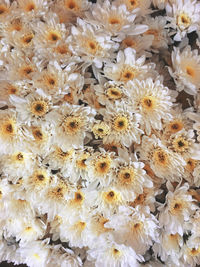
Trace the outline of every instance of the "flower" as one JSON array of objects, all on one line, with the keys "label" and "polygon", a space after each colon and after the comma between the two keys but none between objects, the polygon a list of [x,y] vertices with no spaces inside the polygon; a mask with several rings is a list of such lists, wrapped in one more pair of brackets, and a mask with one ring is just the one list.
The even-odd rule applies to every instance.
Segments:
[{"label": "flower", "polygon": [[177,86],[177,90],[180,91],[185,90],[188,94],[195,95],[198,89],[199,89],[200,65],[200,57],[198,54],[198,50],[191,50],[191,46],[186,46],[182,52],[181,52],[179,48],[174,48],[174,50],[172,53],[172,69],[174,70],[170,70],[170,72],[175,81]]}]

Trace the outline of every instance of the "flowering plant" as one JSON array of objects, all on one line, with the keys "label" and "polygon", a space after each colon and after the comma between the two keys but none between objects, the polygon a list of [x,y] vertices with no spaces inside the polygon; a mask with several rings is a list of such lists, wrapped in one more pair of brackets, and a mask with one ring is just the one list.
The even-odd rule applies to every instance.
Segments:
[{"label": "flowering plant", "polygon": [[175,266],[194,267],[200,263],[200,189],[200,20],[200,3],[196,0],[99,0],[95,1],[83,0],[0,0],[0,216],[0,260],[19,264],[23,263],[31,267],[59,266],[64,267],[95,267]]}]

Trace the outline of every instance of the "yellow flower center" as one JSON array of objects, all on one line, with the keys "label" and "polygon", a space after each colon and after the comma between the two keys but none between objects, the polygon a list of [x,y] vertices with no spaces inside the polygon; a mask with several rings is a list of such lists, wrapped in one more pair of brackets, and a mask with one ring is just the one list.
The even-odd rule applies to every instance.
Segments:
[{"label": "yellow flower center", "polygon": [[187,171],[192,172],[193,172],[196,166],[197,162],[196,160],[189,158],[187,161],[187,163],[185,167]]},{"label": "yellow flower center", "polygon": [[13,161],[19,163],[23,163],[24,161],[24,154],[21,152],[19,152],[15,154],[12,156]]},{"label": "yellow flower center", "polygon": [[138,222],[132,223],[132,227],[131,228],[133,233],[137,233],[137,235],[139,231],[140,232],[143,230],[144,226],[143,222],[139,221]]},{"label": "yellow flower center", "polygon": [[122,90],[121,92],[120,88],[115,87],[111,87],[109,88],[108,88],[106,93],[109,99],[114,100],[120,99],[122,96]]},{"label": "yellow flower center", "polygon": [[32,179],[34,186],[38,187],[42,187],[47,185],[48,184],[50,179],[47,175],[46,171],[44,170],[38,170],[34,172]]},{"label": "yellow flower center", "polygon": [[64,194],[67,190],[67,186],[63,183],[59,183],[55,188],[51,189],[48,193],[48,197],[49,197],[56,200],[63,200]]},{"label": "yellow flower center", "polygon": [[19,70],[22,76],[29,78],[30,74],[34,72],[34,70],[32,66],[28,65],[26,66],[25,66],[21,68],[19,69],[21,70]]},{"label": "yellow flower center", "polygon": [[136,43],[132,38],[128,37],[126,38],[122,41],[122,46],[125,48],[130,47],[134,48],[136,44]]},{"label": "yellow flower center", "polygon": [[46,134],[45,135],[39,127],[33,127],[32,129],[32,133],[36,142],[39,143],[43,142],[45,141],[47,137]]},{"label": "yellow flower center", "polygon": [[177,215],[181,213],[182,212],[184,208],[186,208],[187,205],[186,204],[183,200],[179,199],[175,199],[171,201],[170,206],[170,211],[173,215]]},{"label": "yellow flower center", "polygon": [[111,255],[115,258],[119,258],[122,254],[123,253],[119,250],[113,247],[112,249],[111,247]]},{"label": "yellow flower center", "polygon": [[179,27],[180,27],[184,26],[182,27],[187,28],[189,27],[191,23],[191,19],[187,14],[183,12],[184,13],[180,13],[177,18],[177,23]]},{"label": "yellow flower center", "polygon": [[49,106],[47,102],[43,100],[38,100],[34,101],[31,103],[30,110],[33,115],[41,117],[45,115],[48,111],[49,110]]},{"label": "yellow flower center", "polygon": [[34,34],[33,33],[29,33],[29,34],[24,35],[21,40],[23,41],[21,42],[25,45],[30,45],[34,36]]},{"label": "yellow flower center", "polygon": [[111,190],[107,192],[103,192],[103,197],[104,201],[108,203],[109,204],[113,205],[119,203],[121,199],[121,197],[120,193],[115,192],[114,190]]},{"label": "yellow flower center", "polygon": [[129,185],[132,184],[135,178],[135,175],[134,168],[130,166],[128,167],[123,167],[119,170],[118,175],[119,183],[123,186]]},{"label": "yellow flower center", "polygon": [[71,204],[72,204],[76,205],[81,206],[85,198],[83,193],[79,190],[80,191],[75,192],[74,198],[71,202]]},{"label": "yellow flower center", "polygon": [[65,5],[64,3],[65,8],[69,10],[70,11],[78,11],[80,8],[78,2],[79,1],[71,0],[65,0]]},{"label": "yellow flower center", "polygon": [[29,2],[28,5],[26,5],[24,9],[25,9],[25,11],[29,12],[35,9],[36,7],[34,2]]},{"label": "yellow flower center", "polygon": [[186,70],[187,75],[191,76],[193,79],[195,76],[195,69],[189,66],[188,67],[187,65]]},{"label": "yellow flower center", "polygon": [[99,137],[102,138],[110,133],[110,129],[108,125],[103,122],[99,123],[98,123],[93,126],[92,131],[94,134],[96,139],[97,138]]},{"label": "yellow flower center", "polygon": [[52,42],[56,42],[61,39],[61,33],[55,30],[50,30],[47,34],[47,40]]},{"label": "yellow flower center", "polygon": [[175,133],[183,129],[183,122],[178,120],[175,120],[171,122],[167,125],[167,129],[172,133]]},{"label": "yellow flower center", "polygon": [[99,175],[106,175],[110,170],[112,160],[110,160],[112,159],[108,156],[104,157],[101,157],[95,161],[94,165],[95,169],[95,172]]},{"label": "yellow flower center", "polygon": [[3,15],[8,12],[8,8],[4,5],[0,5],[0,16]]},{"label": "yellow flower center", "polygon": [[18,89],[18,88],[10,84],[9,84],[7,88],[8,95],[15,94],[17,94],[19,90]]},{"label": "yellow flower center", "polygon": [[55,50],[57,53],[62,55],[70,53],[70,52],[67,45],[63,44],[64,45],[60,45],[55,48]]},{"label": "yellow flower center", "polygon": [[134,68],[130,66],[124,66],[124,67],[121,72],[120,75],[120,76],[119,80],[123,82],[128,82],[129,80],[133,80],[135,77],[137,73],[137,70]]},{"label": "yellow flower center", "polygon": [[40,256],[36,253],[34,253],[33,256],[35,259],[40,260],[41,260]]},{"label": "yellow flower center", "polygon": [[175,151],[175,152],[180,153],[182,153],[188,150],[189,148],[189,142],[185,139],[183,139],[185,138],[181,136],[179,137],[175,139],[174,139],[172,144]]},{"label": "yellow flower center", "polygon": [[80,169],[84,170],[88,168],[87,167],[86,163],[85,163],[88,158],[90,155],[89,153],[85,153],[83,154],[78,158],[76,162],[76,166]]},{"label": "yellow flower center", "polygon": [[153,159],[155,163],[163,167],[167,167],[166,166],[168,163],[168,156],[166,152],[159,148],[160,149],[155,150],[153,154]]},{"label": "yellow flower center", "polygon": [[155,109],[156,103],[156,99],[154,97],[150,96],[148,96],[144,97],[141,101],[141,104],[144,110],[148,112],[151,111],[153,111]]},{"label": "yellow flower center", "polygon": [[65,152],[59,147],[56,147],[55,152],[56,159],[57,158],[65,161],[66,160],[71,158],[73,153],[73,149],[70,150]]},{"label": "yellow flower center", "polygon": [[64,128],[66,132],[67,133],[71,135],[77,134],[82,128],[84,124],[83,119],[82,121],[81,117],[69,116],[64,120]]},{"label": "yellow flower center", "polygon": [[88,39],[88,41],[86,38],[85,42],[86,48],[88,53],[93,55],[97,54],[97,52],[102,50],[102,48],[96,40],[92,39]]},{"label": "yellow flower center", "polygon": [[115,118],[113,123],[113,127],[115,131],[120,132],[126,131],[127,130],[129,125],[128,118],[125,116],[119,116]]},{"label": "yellow flower center", "polygon": [[196,255],[200,254],[200,247],[196,248],[189,249],[189,254],[192,256],[198,256]]},{"label": "yellow flower center", "polygon": [[1,127],[1,133],[2,137],[13,137],[16,133],[16,121],[15,123],[14,119],[9,119],[7,120],[2,122]]}]

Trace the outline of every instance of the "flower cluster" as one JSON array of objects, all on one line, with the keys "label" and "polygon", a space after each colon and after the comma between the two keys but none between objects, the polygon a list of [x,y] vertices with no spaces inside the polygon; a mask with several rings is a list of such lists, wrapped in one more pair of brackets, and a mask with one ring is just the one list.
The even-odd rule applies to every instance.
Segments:
[{"label": "flower cluster", "polygon": [[196,0],[99,0],[95,1],[83,0],[0,0],[0,227],[0,261],[6,261],[18,264],[23,263],[31,267],[59,266],[64,267],[108,267],[167,266],[194,267],[200,263],[200,51],[200,3]]}]

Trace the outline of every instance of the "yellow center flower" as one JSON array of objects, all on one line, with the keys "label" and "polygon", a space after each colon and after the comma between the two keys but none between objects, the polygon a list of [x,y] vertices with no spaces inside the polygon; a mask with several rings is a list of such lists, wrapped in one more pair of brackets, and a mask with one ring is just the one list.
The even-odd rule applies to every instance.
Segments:
[{"label": "yellow center flower", "polygon": [[113,127],[115,131],[119,132],[123,132],[127,130],[128,129],[129,123],[128,118],[125,116],[120,116],[120,115],[114,119],[113,123]]},{"label": "yellow center flower", "polygon": [[151,96],[145,96],[141,101],[141,105],[144,111],[145,110],[147,112],[151,112],[155,109],[156,105],[156,101],[157,102],[155,98]]},{"label": "yellow center flower", "polygon": [[43,100],[36,100],[32,102],[30,106],[30,110],[33,115],[41,117],[45,115],[49,110],[49,105],[47,101]]}]

